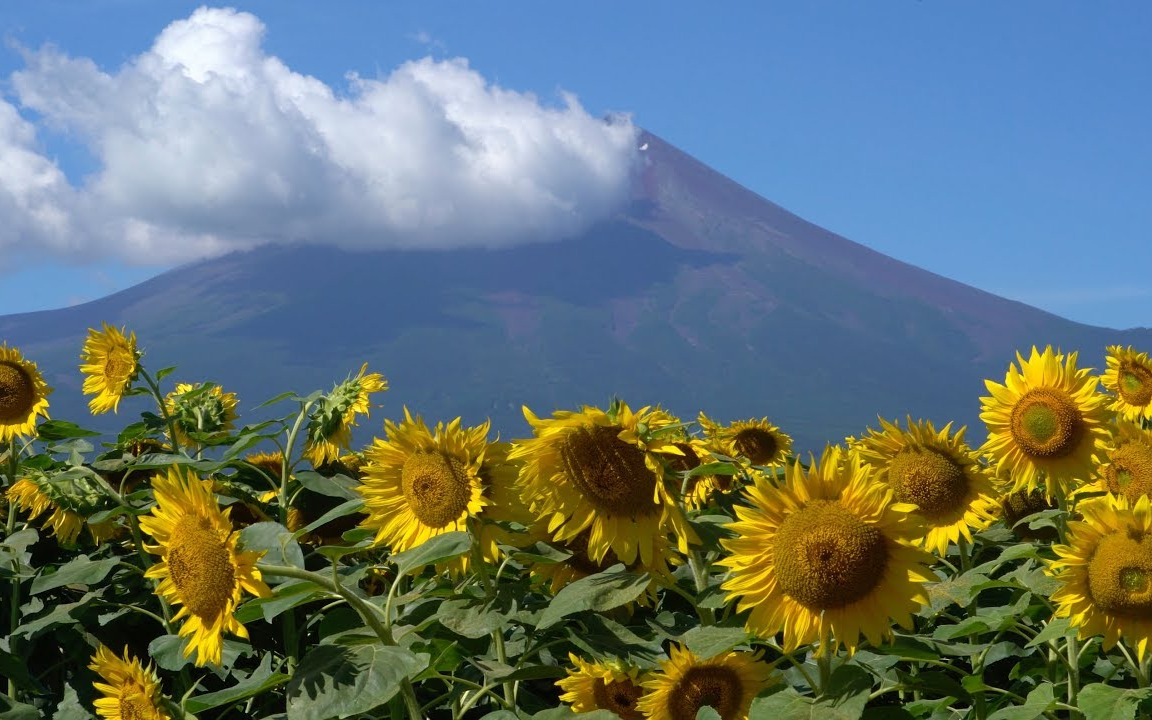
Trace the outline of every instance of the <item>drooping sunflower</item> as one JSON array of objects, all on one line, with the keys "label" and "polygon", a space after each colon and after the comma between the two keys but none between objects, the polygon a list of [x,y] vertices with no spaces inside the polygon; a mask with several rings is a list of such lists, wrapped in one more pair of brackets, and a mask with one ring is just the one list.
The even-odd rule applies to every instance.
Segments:
[{"label": "drooping sunflower", "polygon": [[46,384],[35,363],[24,359],[18,349],[9,347],[5,344],[0,344],[0,444],[6,443],[16,437],[33,434],[38,417],[48,418],[48,395],[54,391]]},{"label": "drooping sunflower", "polygon": [[1128,421],[1152,420],[1152,360],[1146,352],[1137,352],[1130,346],[1126,348],[1115,345],[1107,347],[1106,354],[1107,369],[1101,379],[1103,386],[1115,396],[1108,408]]},{"label": "drooping sunflower", "polygon": [[[566,586],[576,581],[605,571],[622,562],[611,549],[599,560],[592,560],[588,550],[590,530],[586,530],[579,535],[562,543],[552,542],[553,546],[571,555],[560,562],[529,562],[528,569],[533,582],[546,587],[553,596]],[[669,567],[662,562],[652,566],[643,566],[638,555],[632,563],[624,563],[626,571],[637,573],[648,572],[650,579],[646,592],[635,601],[646,606],[656,599],[660,579],[668,579]],[[539,541],[548,541],[545,523],[541,522],[532,526],[529,537]],[[666,539],[657,557],[664,558],[672,553]]]},{"label": "drooping sunflower", "polygon": [[981,419],[987,426],[988,438],[979,450],[987,455],[1000,473],[1009,472],[1018,490],[1043,486],[1050,495],[1065,496],[1073,490],[1076,483],[1088,480],[1099,458],[1101,447],[1108,437],[1107,397],[1096,392],[1098,380],[1088,369],[1077,369],[1077,353],[1061,354],[1048,345],[1042,353],[1033,347],[1028,359],[1017,353],[1019,368],[1011,364],[1003,385],[985,379],[991,397],[982,397]]},{"label": "drooping sunflower", "polygon": [[146,669],[139,659],[131,657],[126,646],[122,657],[118,657],[106,646],[100,645],[93,656],[89,668],[100,676],[103,682],[94,682],[94,688],[104,696],[95,700],[94,705],[98,715],[109,720],[169,720],[169,715],[161,706],[162,691],[159,680],[151,664]]},{"label": "drooping sunflower", "polygon": [[569,659],[574,668],[568,668],[566,677],[557,681],[556,685],[564,692],[559,699],[570,706],[573,712],[578,714],[604,710],[614,713],[623,720],[637,720],[644,717],[637,706],[644,693],[642,684],[646,677],[638,668],[617,660],[597,661],[587,661],[569,652]]},{"label": "drooping sunflower", "polygon": [[515,441],[508,458],[524,460],[519,482],[524,501],[546,524],[553,540],[565,544],[588,530],[588,557],[597,564],[611,552],[627,566],[638,562],[648,568],[666,567],[667,535],[673,534],[682,553],[697,539],[664,479],[664,464],[658,454],[676,455],[682,453],[674,444],[656,434],[669,419],[654,414],[646,407],[634,412],[625,403],[616,402],[608,412],[587,405],[579,412],[555,411],[552,419],[540,419],[526,407],[522,409],[535,434],[531,439]]},{"label": "drooping sunflower", "polygon": [[841,447],[829,447],[806,473],[798,460],[786,468],[785,484],[777,487],[760,478],[745,491],[750,507],[736,506],[737,521],[726,526],[737,536],[720,542],[731,554],[717,562],[733,571],[723,585],[730,599],[739,598],[738,611],[751,610],[746,628],[764,638],[783,630],[786,653],[819,638],[821,654],[830,642],[855,650],[861,633],[874,645],[891,635],[891,619],[910,629],[913,615],[927,599],[923,584],[937,579],[927,566],[933,562],[931,555],[913,546],[925,534],[913,505],[892,502],[893,490],[873,482],[870,469],[854,456],[845,458]]},{"label": "drooping sunflower", "polygon": [[487,445],[488,421],[474,428],[463,428],[459,417],[446,425],[441,421],[431,432],[420,416],[413,417],[406,406],[403,421],[397,424],[385,419],[386,440],[375,439],[365,451],[366,462],[359,491],[364,496],[366,517],[361,526],[376,531],[376,543],[398,553],[415,547],[434,537],[451,531],[466,530],[468,518],[477,515],[488,502],[484,495],[480,471]]},{"label": "drooping sunflower", "polygon": [[1009,528],[1021,539],[1050,542],[1059,537],[1056,528],[1047,526],[1033,529],[1027,523],[1021,523],[1023,519],[1040,512],[1056,509],[1058,505],[1042,488],[1011,490],[1010,486],[1001,493],[1000,504],[1005,525]]},{"label": "drooping sunflower", "polygon": [[701,465],[713,462],[709,444],[701,438],[692,437],[675,440],[673,444],[681,451],[680,455],[663,456],[672,475],[674,489],[678,491],[683,488],[682,499],[686,507],[691,510],[698,510],[706,507],[716,494],[730,491],[737,485],[735,476],[726,474],[706,474],[687,477],[687,484],[677,481],[677,475],[692,471]]},{"label": "drooping sunflower", "polygon": [[87,523],[84,516],[74,510],[69,503],[70,498],[66,497],[42,476],[34,476],[18,479],[7,491],[8,498],[13,507],[29,513],[28,521],[32,521],[48,512],[48,517],[43,521],[42,526],[50,527],[58,542],[64,545],[71,545],[75,543],[83,529],[87,527],[94,543],[98,545],[115,536],[119,528],[113,520],[100,523]]},{"label": "drooping sunflower", "polygon": [[349,449],[351,441],[351,427],[355,426],[357,414],[369,415],[370,394],[388,390],[388,383],[379,372],[366,374],[367,366],[365,362],[356,376],[348,378],[319,400],[309,419],[306,431],[307,440],[304,454],[316,467],[337,459],[342,452]]},{"label": "drooping sunflower", "polygon": [[130,388],[138,373],[140,356],[137,349],[135,332],[126,336],[123,331],[104,323],[102,332],[90,327],[82,352],[80,370],[86,377],[82,387],[83,395],[97,395],[88,404],[93,415],[112,411],[117,412],[120,400]]},{"label": "drooping sunflower", "polygon": [[1050,562],[1049,571],[1063,586],[1050,597],[1057,606],[1054,617],[1069,618],[1081,638],[1103,635],[1103,650],[1108,651],[1122,638],[1137,650],[1138,658],[1142,661],[1152,637],[1152,506],[1147,495],[1132,503],[1122,496],[1107,495],[1078,503],[1077,510],[1082,514],[1083,520],[1070,522],[1067,544],[1052,545],[1058,558]]},{"label": "drooping sunflower", "polygon": [[1105,448],[1103,461],[1097,468],[1098,482],[1091,489],[1125,496],[1132,505],[1143,495],[1152,495],[1152,433],[1131,422],[1121,420],[1115,423],[1113,438]]},{"label": "drooping sunflower", "polygon": [[235,393],[224,391],[219,385],[211,385],[178,383],[174,391],[166,395],[166,404],[169,415],[173,418],[177,442],[182,446],[192,449],[200,448],[200,441],[192,437],[192,433],[202,436],[207,443],[226,436],[233,428],[237,415],[238,398]]},{"label": "drooping sunflower", "polygon": [[145,545],[145,550],[162,558],[146,572],[146,577],[161,580],[155,592],[181,608],[173,620],[184,619],[178,635],[190,638],[184,656],[196,653],[196,665],[221,663],[224,631],[247,639],[247,630],[233,615],[245,590],[260,597],[270,596],[270,590],[255,565],[264,552],[238,551],[238,534],[233,531],[229,509],[221,510],[212,492],[212,481],[199,479],[192,471],[174,465],[165,475],[157,474],[152,481],[157,506],[140,518],[141,528],[155,540],[156,545]]},{"label": "drooping sunflower", "polygon": [[715,443],[722,454],[748,463],[755,466],[770,467],[783,467],[791,453],[792,439],[778,427],[769,422],[766,418],[735,421],[726,426],[720,425],[701,412],[698,416],[697,422],[703,428],[705,440],[710,443]]},{"label": "drooping sunflower", "polygon": [[996,492],[988,472],[963,438],[966,427],[952,434],[950,422],[938,432],[930,421],[913,422],[909,416],[906,430],[879,417],[881,433],[869,428],[866,435],[855,441],[850,449],[874,470],[874,480],[891,488],[896,502],[914,504],[925,522],[924,546],[942,556],[946,554],[948,546],[963,537],[972,542],[972,530],[983,530],[996,519]]},{"label": "drooping sunflower", "polygon": [[702,659],[684,647],[673,645],[670,649],[668,660],[662,661],[660,669],[649,676],[642,686],[646,693],[639,701],[638,706],[643,716],[657,720],[695,720],[700,709],[706,706],[712,707],[723,720],[746,720],[752,700],[763,690],[781,681],[768,664],[761,661],[758,654],[739,651],[732,651],[707,659]]}]

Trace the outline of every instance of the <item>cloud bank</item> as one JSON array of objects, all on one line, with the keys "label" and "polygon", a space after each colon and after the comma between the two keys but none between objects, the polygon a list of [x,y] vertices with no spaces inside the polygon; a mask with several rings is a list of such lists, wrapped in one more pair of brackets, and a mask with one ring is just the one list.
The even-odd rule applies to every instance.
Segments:
[{"label": "cloud bank", "polygon": [[[273,242],[315,242],[350,248],[405,248],[494,247],[555,239],[576,233],[616,211],[627,197],[639,130],[626,117],[594,118],[568,93],[559,107],[543,106],[534,96],[491,85],[463,59],[411,61],[379,80],[350,75],[343,91],[292,70],[260,47],[265,28],[256,16],[229,9],[202,8],[162,30],[150,49],[110,74],[86,58],[71,57],[52,47],[24,51],[25,67],[9,78],[17,105],[0,100],[0,256],[49,254],[78,261],[112,257],[135,263],[168,264]],[[97,170],[75,185],[43,152],[37,132],[43,127],[83,143],[97,163]]]}]

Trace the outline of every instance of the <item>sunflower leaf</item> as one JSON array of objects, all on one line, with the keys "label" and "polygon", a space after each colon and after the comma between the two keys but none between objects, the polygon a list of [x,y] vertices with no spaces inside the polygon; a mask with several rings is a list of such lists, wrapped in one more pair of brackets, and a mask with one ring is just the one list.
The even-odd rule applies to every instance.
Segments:
[{"label": "sunflower leaf", "polygon": [[119,563],[119,559],[114,557],[101,560],[93,561],[86,555],[80,555],[60,567],[53,573],[36,577],[32,582],[31,591],[33,595],[49,590],[72,584],[83,585],[87,586],[96,584],[103,580],[114,567]]},{"label": "sunflower leaf", "polygon": [[789,687],[766,697],[758,697],[753,701],[748,716],[749,720],[858,720],[863,713],[872,688],[872,677],[860,667],[845,665],[834,670],[829,680],[827,692],[816,698],[804,695]]},{"label": "sunflower leaf", "polygon": [[271,654],[265,654],[259,666],[245,679],[241,681],[236,685],[219,691],[207,693],[189,699],[186,706],[189,712],[200,712],[236,702],[261,693],[285,683],[290,679],[289,675],[282,673],[273,673],[271,669]]},{"label": "sunflower leaf", "polygon": [[1053,687],[1051,683],[1044,683],[1032,690],[1028,695],[1024,704],[1020,705],[1003,707],[997,710],[988,716],[988,720],[1032,720],[1041,717],[1055,706]]},{"label": "sunflower leaf", "polygon": [[626,571],[622,563],[618,563],[606,571],[580,579],[564,587],[556,595],[540,617],[537,628],[542,629],[552,626],[568,615],[583,611],[593,611],[602,612],[628,603],[639,597],[646,589],[650,581],[648,574],[637,574]]},{"label": "sunflower leaf", "polygon": [[399,691],[403,680],[414,676],[425,668],[429,660],[429,655],[413,653],[405,648],[375,644],[350,647],[320,645],[313,648],[303,657],[287,688],[287,720],[329,720],[365,714],[388,701]]},{"label": "sunflower leaf", "polygon": [[1077,704],[1085,716],[1085,720],[1133,720],[1139,707],[1146,704],[1152,696],[1152,688],[1126,689],[1115,687],[1102,683],[1084,685],[1079,694]]},{"label": "sunflower leaf", "polygon": [[454,531],[434,537],[414,548],[392,556],[392,561],[396,564],[398,575],[404,575],[429,565],[440,563],[458,556],[468,551],[471,546],[471,537],[467,532],[459,531]]},{"label": "sunflower leaf", "polygon": [[276,522],[260,522],[249,526],[240,531],[240,547],[246,551],[266,551],[262,559],[267,564],[283,565],[304,568],[303,552],[290,530]]},{"label": "sunflower leaf", "polygon": [[83,428],[71,422],[60,420],[47,420],[37,426],[37,435],[39,440],[49,442],[64,440],[72,438],[96,437],[102,433]]}]

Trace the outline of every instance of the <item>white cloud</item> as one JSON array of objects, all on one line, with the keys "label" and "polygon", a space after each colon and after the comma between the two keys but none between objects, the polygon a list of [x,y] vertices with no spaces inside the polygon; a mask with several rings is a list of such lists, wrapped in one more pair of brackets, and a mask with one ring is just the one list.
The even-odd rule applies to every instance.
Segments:
[{"label": "white cloud", "polygon": [[0,99],[0,212],[18,222],[0,231],[0,245],[77,257],[120,257],[129,261],[161,264],[213,255],[266,242],[324,242],[351,248],[496,246],[555,239],[575,233],[616,211],[627,196],[638,130],[625,116],[604,120],[589,115],[570,94],[559,107],[544,106],[534,96],[491,85],[462,59],[409,61],[381,80],[348,75],[348,88],[336,89],[291,69],[261,48],[264,25],[253,15],[232,10],[203,8],[164,29],[149,49],[112,73],[50,47],[25,52],[26,68],[11,75],[11,85],[22,108],[36,112],[45,125],[82,141],[98,161],[98,170],[78,186],[70,185],[61,170],[37,150],[35,127]]}]

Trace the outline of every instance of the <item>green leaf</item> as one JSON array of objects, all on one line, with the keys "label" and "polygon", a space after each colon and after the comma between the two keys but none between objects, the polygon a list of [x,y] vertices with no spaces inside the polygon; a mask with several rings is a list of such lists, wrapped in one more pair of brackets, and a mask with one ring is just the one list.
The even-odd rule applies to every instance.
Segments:
[{"label": "green leaf", "polygon": [[364,506],[364,500],[361,498],[346,501],[326,512],[314,521],[295,532],[294,537],[298,538],[308,533],[313,531],[327,523],[339,518],[359,512]]},{"label": "green leaf", "polygon": [[[261,559],[264,563],[304,568],[303,553],[292,532],[279,523],[268,521],[253,524],[241,530],[239,544],[244,551],[266,551]],[[272,584],[269,579],[264,580]]]},{"label": "green leaf", "polygon": [[712,706],[704,706],[697,711],[696,720],[723,720],[717,711]]},{"label": "green leaf", "polygon": [[410,550],[394,555],[391,559],[397,566],[398,575],[404,575],[424,567],[447,561],[469,551],[471,547],[471,536],[465,531],[454,531],[434,537],[422,544]]},{"label": "green leaf", "polygon": [[5,694],[0,694],[0,720],[39,720],[41,716],[40,712],[33,706],[17,702]]},{"label": "green leaf", "polygon": [[710,658],[730,650],[748,639],[748,632],[742,628],[707,626],[697,626],[684,633],[678,640],[690,650],[701,658]]},{"label": "green leaf", "polygon": [[45,591],[72,584],[83,585],[87,586],[96,584],[103,580],[114,567],[119,563],[119,559],[114,557],[95,561],[90,560],[86,555],[80,555],[50,574],[37,576],[32,582],[30,592],[34,595]]},{"label": "green leaf", "polygon": [[268,622],[287,610],[325,596],[327,591],[309,580],[290,579],[274,587],[272,597],[251,599],[244,603],[236,612],[236,619],[242,623],[250,622],[262,616]]},{"label": "green leaf", "polygon": [[1049,683],[1044,683],[1033,690],[1029,693],[1023,705],[1003,707],[989,715],[988,720],[1033,720],[1040,717],[1053,708],[1055,704],[1053,686]]},{"label": "green leaf", "polygon": [[980,591],[976,587],[989,581],[988,576],[970,570],[956,578],[929,585],[928,589],[930,604],[930,611],[927,607],[919,613],[924,616],[933,616],[948,608],[952,603],[964,608],[970,605]]},{"label": "green leaf", "polygon": [[71,422],[60,420],[47,420],[36,427],[38,439],[47,442],[54,442],[71,438],[80,438],[101,436],[100,432],[85,429]]},{"label": "green leaf", "polygon": [[748,715],[749,720],[859,720],[868,701],[872,686],[872,677],[861,668],[844,664],[833,672],[829,681],[827,691],[817,698],[802,695],[790,687],[769,696],[754,699]]},{"label": "green leaf", "polygon": [[295,474],[296,479],[306,488],[311,491],[325,496],[349,500],[364,500],[363,496],[357,490],[358,484],[354,479],[344,475],[325,476],[313,471],[302,471]]},{"label": "green leaf", "polygon": [[1070,637],[1076,633],[1076,629],[1070,628],[1070,618],[1052,618],[1045,626],[1025,647],[1034,647],[1048,642],[1048,641],[1066,637]]},{"label": "green leaf", "polygon": [[636,599],[645,591],[650,581],[649,575],[632,573],[625,570],[623,564],[618,563],[606,571],[580,579],[564,587],[552,600],[539,619],[537,628],[542,629],[552,626],[568,615],[583,611],[591,611],[602,612],[623,605]]},{"label": "green leaf", "polygon": [[1138,707],[1142,701],[1152,697],[1152,688],[1132,689],[1117,688],[1101,683],[1084,685],[1080,691],[1077,704],[1085,716],[1085,720],[1134,720]]},{"label": "green leaf", "polygon": [[572,553],[561,550],[545,542],[537,542],[527,548],[514,550],[511,557],[518,562],[525,563],[552,564],[563,562],[572,557]]},{"label": "green leaf", "polygon": [[22,620],[18,627],[10,634],[13,636],[25,636],[31,638],[58,625],[70,625],[78,622],[80,613],[93,601],[102,595],[105,588],[88,592],[78,601],[71,603],[54,605],[48,613],[31,620]]},{"label": "green leaf", "polygon": [[187,701],[186,709],[190,712],[196,713],[237,702],[259,694],[285,683],[290,679],[289,675],[282,673],[272,673],[271,668],[271,654],[265,654],[259,666],[252,672],[250,676],[236,685],[219,691],[203,694],[192,698]]},{"label": "green leaf", "polygon": [[320,645],[313,648],[304,656],[287,688],[287,720],[329,720],[365,714],[391,699],[400,690],[402,679],[414,677],[428,664],[429,655],[417,655],[406,649],[394,646],[368,645],[345,647],[334,645]]},{"label": "green leaf", "polygon": [[[531,720],[574,720],[577,714],[572,711],[569,706],[562,705],[555,708],[551,708],[537,713],[531,716]],[[596,710],[579,714],[578,720],[619,720],[619,716],[607,710]]]},{"label": "green leaf", "polygon": [[469,638],[477,638],[484,637],[501,628],[506,624],[505,616],[486,602],[459,599],[442,602],[435,616],[439,623],[456,634]]}]

